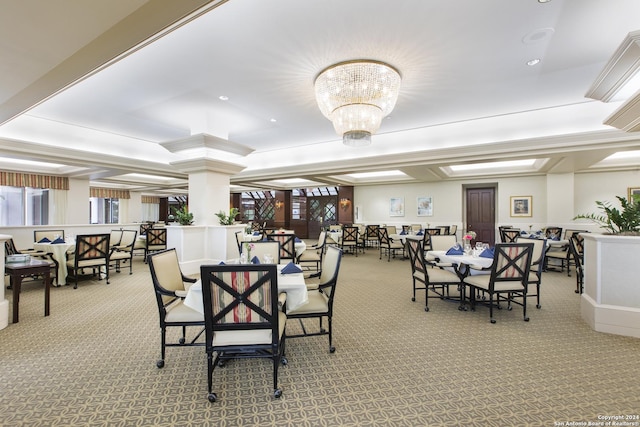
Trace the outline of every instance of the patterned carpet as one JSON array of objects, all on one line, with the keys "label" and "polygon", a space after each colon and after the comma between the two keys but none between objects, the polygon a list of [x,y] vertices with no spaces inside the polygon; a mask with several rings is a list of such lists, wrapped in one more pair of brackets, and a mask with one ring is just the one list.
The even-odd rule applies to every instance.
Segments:
[{"label": "patterned carpet", "polygon": [[[20,322],[0,331],[0,425],[5,426],[473,426],[544,426],[599,421],[601,416],[640,414],[640,340],[594,332],[581,320],[574,278],[557,272],[544,273],[541,310],[530,304],[530,323],[523,322],[520,308],[496,311],[497,324],[490,324],[487,307],[467,312],[458,311],[456,302],[430,299],[430,312],[424,312],[424,293],[411,302],[410,266],[406,260],[380,261],[374,248],[364,255],[344,257],[337,291],[334,342],[338,351],[329,355],[326,337],[290,339],[287,343],[288,366],[279,369],[283,398],[272,399],[270,362],[266,360],[240,360],[215,371],[214,388],[219,400],[212,404],[207,401],[206,359],[203,347],[169,348],[164,369],[155,366],[159,353],[158,316],[147,266],[136,257],[133,275],[113,273],[110,286],[103,281],[83,281],[75,291],[71,286],[52,289],[51,317],[42,317],[43,293],[37,284],[26,285],[21,298]],[[288,327],[293,331],[298,325],[290,321]]]}]

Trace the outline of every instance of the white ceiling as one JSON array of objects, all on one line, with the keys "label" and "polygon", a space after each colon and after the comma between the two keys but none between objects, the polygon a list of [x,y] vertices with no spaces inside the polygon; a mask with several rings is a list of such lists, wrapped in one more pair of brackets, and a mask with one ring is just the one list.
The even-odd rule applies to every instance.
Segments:
[{"label": "white ceiling", "polygon": [[[254,149],[247,157],[209,151],[207,155],[228,159],[247,167],[232,177],[232,183],[256,186],[288,187],[273,179],[304,178],[323,184],[358,184],[376,181],[347,177],[347,173],[389,169],[403,170],[407,183],[497,175],[497,169],[455,174],[447,167],[453,164],[528,158],[538,159],[534,166],[505,169],[508,174],[579,172],[595,168],[637,168],[640,158],[603,164],[597,162],[618,151],[640,150],[640,138],[602,124],[621,104],[588,99],[585,95],[628,33],[640,29],[640,0],[553,0],[545,4],[534,0],[464,0],[447,2],[431,0],[251,0],[162,2],[153,0],[26,0],[0,1],[0,168],[85,177],[98,184],[127,186],[149,193],[168,188],[170,193],[186,188],[186,175],[175,165],[189,154],[172,152],[158,144],[205,133]],[[361,58],[385,61],[401,71],[403,82],[396,107],[367,148],[344,147],[330,122],[323,117],[314,100],[313,80],[319,71],[335,62]],[[54,166],[15,164],[10,158],[54,162]],[[528,59],[540,58],[537,66],[527,66]],[[163,178],[127,175],[134,172]]]}]

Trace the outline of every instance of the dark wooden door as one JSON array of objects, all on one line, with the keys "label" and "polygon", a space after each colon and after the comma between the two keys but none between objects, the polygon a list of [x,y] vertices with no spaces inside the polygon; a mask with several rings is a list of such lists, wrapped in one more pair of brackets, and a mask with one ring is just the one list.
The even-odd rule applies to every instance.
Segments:
[{"label": "dark wooden door", "polygon": [[313,239],[317,239],[320,233],[322,227],[337,223],[337,196],[322,196],[320,197],[308,197],[307,202],[308,234],[308,238]]},{"label": "dark wooden door", "polygon": [[484,243],[489,243],[492,247],[495,243],[495,188],[470,188],[466,189],[466,210],[467,230],[476,232],[477,236],[475,240]]}]

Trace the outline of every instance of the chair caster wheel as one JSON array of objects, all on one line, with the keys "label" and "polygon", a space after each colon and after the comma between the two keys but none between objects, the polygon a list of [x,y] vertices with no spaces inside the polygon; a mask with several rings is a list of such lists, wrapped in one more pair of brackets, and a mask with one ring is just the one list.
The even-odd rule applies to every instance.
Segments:
[{"label": "chair caster wheel", "polygon": [[490,322],[493,324],[497,323],[496,322],[496,320],[494,319],[490,319]]},{"label": "chair caster wheel", "polygon": [[529,317],[525,317],[524,320],[526,322],[530,321],[529,320]]},{"label": "chair caster wheel", "polygon": [[415,297],[413,297],[412,296],[411,301],[415,302]]},{"label": "chair caster wheel", "polygon": [[322,328],[320,329],[320,333],[322,333],[322,334],[326,333],[326,329]]},{"label": "chair caster wheel", "polygon": [[210,393],[208,396],[208,398],[209,402],[213,403],[214,402],[217,400],[217,395],[214,393]]},{"label": "chair caster wheel", "polygon": [[281,359],[281,363],[283,366],[287,366],[288,365],[288,361],[287,358],[283,357]]},{"label": "chair caster wheel", "polygon": [[425,307],[424,310],[425,312],[429,312],[429,307]]},{"label": "chair caster wheel", "polygon": [[573,291],[578,294],[581,292],[577,290]]},{"label": "chair caster wheel", "polygon": [[538,303],[536,306],[537,309],[540,309],[541,307],[540,303],[539,305]]},{"label": "chair caster wheel", "polygon": [[182,345],[184,345],[185,341],[185,338],[180,338],[179,340],[179,344]]},{"label": "chair caster wheel", "polygon": [[512,311],[512,307],[510,305],[508,308],[508,311]]},{"label": "chair caster wheel", "polygon": [[218,360],[217,366],[221,368],[225,366],[225,361],[221,360],[219,362]]},{"label": "chair caster wheel", "polygon": [[158,360],[156,364],[157,367],[159,368],[163,368],[165,363],[164,360]]},{"label": "chair caster wheel", "polygon": [[330,350],[329,348],[330,353],[334,353],[336,350],[335,346],[330,346]]},{"label": "chair caster wheel", "polygon": [[274,390],[274,398],[278,399],[279,398],[282,396],[282,390],[278,388]]}]

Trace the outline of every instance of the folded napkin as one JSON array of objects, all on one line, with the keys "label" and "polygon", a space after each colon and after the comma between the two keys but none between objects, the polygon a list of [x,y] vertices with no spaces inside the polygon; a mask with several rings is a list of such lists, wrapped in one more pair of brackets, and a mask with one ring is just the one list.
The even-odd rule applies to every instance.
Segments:
[{"label": "folded napkin", "polygon": [[448,255],[463,255],[464,253],[464,251],[459,247],[455,246],[451,248],[445,253]]},{"label": "folded napkin", "polygon": [[58,244],[65,243],[65,240],[61,238],[58,238],[56,239],[52,242],[50,243],[54,244]]},{"label": "folded napkin", "polygon": [[46,237],[45,237],[43,238],[42,239],[37,242],[39,243],[49,243],[52,241]]},{"label": "folded napkin", "polygon": [[403,231],[398,234],[402,235],[406,235],[406,233],[403,229]]},{"label": "folded napkin", "polygon": [[258,231],[254,231],[253,234],[253,236],[259,236],[260,234],[260,232]]},{"label": "folded napkin", "polygon": [[266,237],[265,237],[261,240],[264,242],[266,242],[270,240]]},{"label": "folded napkin", "polygon": [[260,264],[260,261],[258,257],[256,256],[255,256],[251,259],[251,263],[254,264]]},{"label": "folded napkin", "polygon": [[297,237],[295,237],[294,242],[296,243],[300,243],[302,242],[301,239],[300,239]]},{"label": "folded napkin", "polygon": [[561,239],[557,236],[554,236],[550,239],[554,241],[558,241]]},{"label": "folded napkin", "polygon": [[303,271],[292,262],[289,262],[281,271],[282,274],[303,273],[301,272]]},{"label": "folded napkin", "polygon": [[522,235],[526,235],[528,233],[524,230],[521,230],[520,234]]},{"label": "folded napkin", "polygon": [[226,265],[224,261],[222,261],[217,265]]},{"label": "folded napkin", "polygon": [[494,257],[494,248],[486,248],[480,253],[479,257],[491,258],[492,260]]},{"label": "folded napkin", "polygon": [[423,231],[421,230],[417,233],[415,234],[418,235],[422,236],[423,235]]}]

